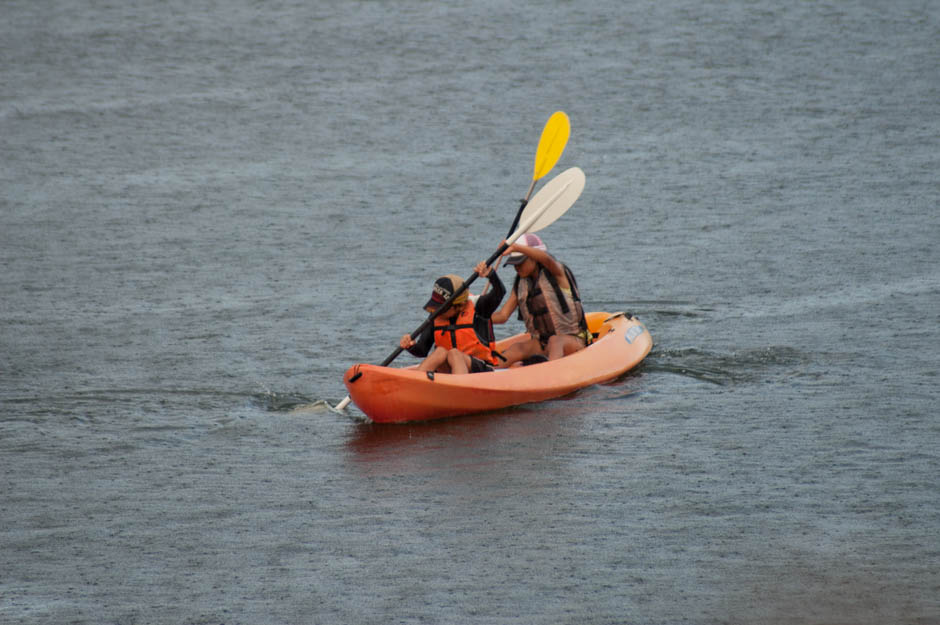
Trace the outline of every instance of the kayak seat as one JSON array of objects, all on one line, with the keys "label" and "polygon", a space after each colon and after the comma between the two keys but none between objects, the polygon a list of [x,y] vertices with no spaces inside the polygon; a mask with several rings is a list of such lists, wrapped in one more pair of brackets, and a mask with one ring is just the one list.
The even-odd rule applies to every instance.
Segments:
[{"label": "kayak seat", "polygon": [[537,355],[530,356],[526,358],[521,361],[522,366],[527,366],[549,361],[546,356],[539,354],[535,354]]}]

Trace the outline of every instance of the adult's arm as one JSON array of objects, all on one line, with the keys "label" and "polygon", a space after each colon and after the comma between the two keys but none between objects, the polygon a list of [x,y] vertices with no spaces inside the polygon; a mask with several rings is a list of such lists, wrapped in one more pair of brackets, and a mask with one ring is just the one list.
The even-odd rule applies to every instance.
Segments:
[{"label": "adult's arm", "polygon": [[542,250],[520,244],[513,243],[504,253],[504,256],[514,252],[520,252],[531,258],[544,267],[553,275],[561,288],[567,289],[571,288],[563,267],[553,256]]}]

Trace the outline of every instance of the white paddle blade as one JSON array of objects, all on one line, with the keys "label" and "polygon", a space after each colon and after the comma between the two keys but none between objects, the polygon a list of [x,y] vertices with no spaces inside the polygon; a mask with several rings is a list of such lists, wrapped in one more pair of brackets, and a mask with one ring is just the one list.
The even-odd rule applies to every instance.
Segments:
[{"label": "white paddle blade", "polygon": [[583,171],[577,167],[573,167],[558,175],[541,188],[527,205],[520,217],[518,229],[506,240],[510,244],[523,234],[527,232],[536,232],[552,224],[566,212],[575,202],[583,191],[586,179]]}]

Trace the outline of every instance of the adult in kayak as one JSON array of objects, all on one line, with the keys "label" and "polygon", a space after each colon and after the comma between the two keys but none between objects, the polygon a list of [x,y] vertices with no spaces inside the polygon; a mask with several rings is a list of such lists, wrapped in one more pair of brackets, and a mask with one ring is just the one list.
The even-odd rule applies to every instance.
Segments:
[{"label": "adult in kayak", "polygon": [[[455,299],[450,308],[434,319],[434,326],[428,326],[416,340],[405,334],[400,341],[400,347],[419,357],[426,357],[418,366],[418,370],[460,374],[492,371],[500,356],[495,351],[495,340],[491,319],[507,290],[495,272],[482,261],[474,268],[478,276],[488,277],[491,289],[473,301],[466,289]],[[458,290],[463,286],[463,280],[455,274],[449,274],[439,278],[435,281],[431,297],[425,305],[425,310],[430,313],[434,312]]]},{"label": "adult in kayak", "polygon": [[526,233],[505,251],[506,264],[516,268],[517,276],[506,303],[491,317],[494,324],[505,323],[517,308],[531,339],[513,345],[502,354],[505,359],[500,366],[507,367],[518,361],[541,357],[554,360],[581,350],[589,344],[591,339],[576,281],[570,269],[551,255],[542,240],[535,233]]}]

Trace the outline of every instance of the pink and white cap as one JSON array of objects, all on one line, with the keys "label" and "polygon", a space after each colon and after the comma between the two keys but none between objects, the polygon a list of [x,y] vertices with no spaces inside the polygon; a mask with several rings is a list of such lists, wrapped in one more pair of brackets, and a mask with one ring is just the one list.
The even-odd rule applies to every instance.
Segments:
[{"label": "pink and white cap", "polygon": [[[539,236],[533,233],[525,233],[518,238],[515,243],[547,252],[547,247],[543,242]],[[527,256],[520,252],[514,252],[508,255],[505,265],[516,265],[524,262]]]}]

